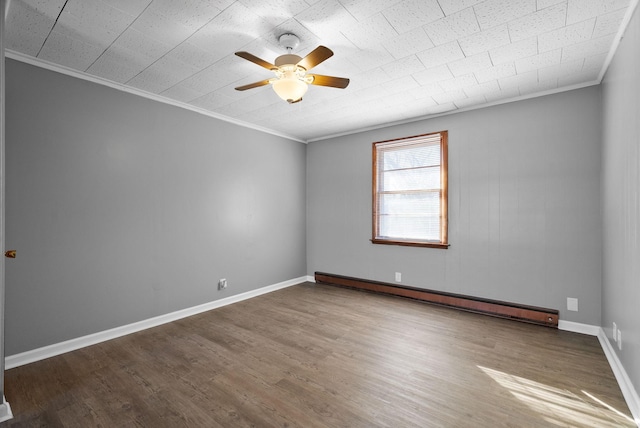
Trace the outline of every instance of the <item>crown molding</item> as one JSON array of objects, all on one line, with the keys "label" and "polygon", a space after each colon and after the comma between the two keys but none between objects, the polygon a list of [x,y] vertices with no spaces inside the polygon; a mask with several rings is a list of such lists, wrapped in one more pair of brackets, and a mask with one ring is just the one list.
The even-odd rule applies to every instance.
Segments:
[{"label": "crown molding", "polygon": [[145,91],[82,72],[44,60],[33,57],[7,48],[4,55],[8,58],[65,75],[94,83],[165,104],[171,105],[180,108],[243,127],[302,143],[306,143],[306,140],[270,129],[239,120],[182,102]]}]

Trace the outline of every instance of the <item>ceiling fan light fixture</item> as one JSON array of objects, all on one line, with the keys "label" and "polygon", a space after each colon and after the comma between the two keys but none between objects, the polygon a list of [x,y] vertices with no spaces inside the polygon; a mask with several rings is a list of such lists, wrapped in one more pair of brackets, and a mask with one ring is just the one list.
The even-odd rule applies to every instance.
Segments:
[{"label": "ceiling fan light fixture", "polygon": [[305,78],[304,74],[304,70],[292,64],[280,65],[276,73],[277,78],[272,80],[272,86],[277,95],[282,99],[290,103],[294,103],[300,101],[302,97],[307,91],[308,87],[308,83]]},{"label": "ceiling fan light fixture", "polygon": [[307,91],[308,87],[306,83],[293,76],[288,76],[273,81],[272,86],[277,95],[282,99],[290,103],[293,103],[299,101]]}]

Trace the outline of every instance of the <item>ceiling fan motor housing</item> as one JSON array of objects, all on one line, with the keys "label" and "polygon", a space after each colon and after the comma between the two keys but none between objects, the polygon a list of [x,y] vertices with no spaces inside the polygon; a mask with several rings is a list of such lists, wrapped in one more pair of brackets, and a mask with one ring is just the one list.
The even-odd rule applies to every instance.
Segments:
[{"label": "ceiling fan motor housing", "polygon": [[286,54],[280,56],[276,58],[275,63],[276,66],[279,67],[286,65],[295,65],[303,59],[299,56],[294,54]]}]

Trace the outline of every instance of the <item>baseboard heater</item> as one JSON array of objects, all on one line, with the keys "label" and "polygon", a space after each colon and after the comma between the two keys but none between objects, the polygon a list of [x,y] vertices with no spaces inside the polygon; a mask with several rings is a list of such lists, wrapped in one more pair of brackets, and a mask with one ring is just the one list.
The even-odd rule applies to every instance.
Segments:
[{"label": "baseboard heater", "polygon": [[319,283],[375,292],[385,294],[404,297],[471,312],[556,328],[558,327],[559,315],[558,310],[530,306],[450,293],[397,285],[393,284],[319,272],[315,272],[315,282]]}]

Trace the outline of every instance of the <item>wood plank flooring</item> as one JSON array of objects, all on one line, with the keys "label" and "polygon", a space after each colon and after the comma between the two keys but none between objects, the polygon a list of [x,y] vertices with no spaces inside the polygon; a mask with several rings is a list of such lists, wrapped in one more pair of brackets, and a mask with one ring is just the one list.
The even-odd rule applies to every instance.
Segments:
[{"label": "wood plank flooring", "polygon": [[350,427],[635,427],[613,374],[596,338],[557,330],[448,309],[405,299],[322,285],[305,283],[189,318],[11,370],[6,372],[6,396],[14,412],[14,420],[3,423],[2,427]]}]

